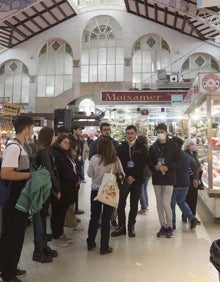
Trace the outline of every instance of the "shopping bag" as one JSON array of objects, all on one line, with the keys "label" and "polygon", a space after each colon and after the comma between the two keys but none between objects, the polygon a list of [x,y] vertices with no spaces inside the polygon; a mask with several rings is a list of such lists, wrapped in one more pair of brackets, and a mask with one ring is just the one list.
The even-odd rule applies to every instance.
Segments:
[{"label": "shopping bag", "polygon": [[119,190],[117,182],[116,177],[113,173],[104,173],[102,181],[97,195],[94,199],[95,200],[97,200],[112,207],[117,208],[119,200]]}]

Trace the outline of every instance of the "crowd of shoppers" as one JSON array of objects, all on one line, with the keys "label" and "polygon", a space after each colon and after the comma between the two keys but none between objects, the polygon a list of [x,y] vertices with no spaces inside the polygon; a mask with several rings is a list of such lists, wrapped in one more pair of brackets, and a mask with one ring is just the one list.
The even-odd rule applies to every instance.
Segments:
[{"label": "crowd of shoppers", "polygon": [[[27,181],[31,178],[30,159],[32,163],[32,169],[39,170],[43,168],[49,172],[50,183],[51,187],[49,197],[45,199],[39,212],[33,213],[34,245],[33,260],[41,263],[50,262],[58,255],[57,251],[50,248],[47,243],[46,235],[47,217],[50,216],[50,225],[52,233],[52,244],[57,247],[67,247],[74,240],[65,235],[64,228],[68,211],[70,218],[78,224],[80,219],[76,218],[75,213],[79,214],[84,212],[78,208],[80,183],[85,182],[84,162],[86,158],[82,152],[86,150],[89,161],[87,175],[92,178],[91,185],[90,205],[91,213],[88,229],[87,246],[89,252],[96,247],[96,235],[101,224],[100,255],[110,254],[113,250],[109,244],[110,237],[110,222],[116,228],[111,234],[113,238],[127,233],[131,238],[136,236],[135,227],[138,211],[138,204],[140,199],[141,208],[138,214],[147,214],[149,204],[147,189],[147,184],[151,176],[156,198],[160,229],[155,236],[160,237],[172,238],[176,223],[175,207],[177,203],[182,212],[182,222],[190,221],[190,228],[193,229],[200,223],[196,217],[196,209],[198,194],[199,175],[201,168],[197,156],[196,145],[193,139],[182,140],[176,137],[169,138],[166,124],[158,124],[156,128],[157,139],[152,145],[148,146],[146,137],[138,134],[137,128],[133,125],[127,126],[125,130],[125,140],[120,144],[110,136],[111,128],[109,123],[103,123],[100,127],[100,136],[96,140],[86,144],[86,149],[84,146],[85,142],[82,137],[82,128],[75,123],[70,130],[64,127],[58,128],[58,136],[54,137],[54,130],[49,127],[44,127],[40,130],[36,146],[28,155],[25,142],[33,136],[34,120],[27,116],[20,116],[15,120],[14,125],[16,136],[14,140],[7,142],[12,144],[6,148],[3,154],[1,173],[2,179],[7,180],[10,191],[6,205],[2,209],[2,229],[0,249],[0,268],[3,281],[19,282],[21,277],[26,275],[26,271],[18,269],[18,264],[21,253],[29,213],[19,211],[16,207],[16,203]],[[98,193],[104,173],[111,172],[117,176],[120,194],[118,208],[114,209],[110,206],[94,200]],[[126,218],[126,200],[130,193],[130,207],[127,221]],[[51,205],[51,215],[48,209]]]}]

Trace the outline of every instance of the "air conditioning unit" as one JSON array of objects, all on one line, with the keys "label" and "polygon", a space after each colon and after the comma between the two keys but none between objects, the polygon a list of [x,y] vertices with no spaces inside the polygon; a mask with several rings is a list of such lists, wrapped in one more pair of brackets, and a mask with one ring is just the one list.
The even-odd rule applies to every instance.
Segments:
[{"label": "air conditioning unit", "polygon": [[174,82],[178,82],[178,75],[177,74],[173,74],[169,76],[169,79],[171,83]]}]

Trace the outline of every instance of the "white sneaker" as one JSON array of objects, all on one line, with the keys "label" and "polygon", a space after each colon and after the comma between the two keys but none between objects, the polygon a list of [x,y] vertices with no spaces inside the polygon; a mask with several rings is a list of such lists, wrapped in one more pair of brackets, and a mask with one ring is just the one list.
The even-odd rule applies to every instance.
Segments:
[{"label": "white sneaker", "polygon": [[142,215],[146,215],[147,213],[147,209],[142,209],[138,211],[138,214]]},{"label": "white sneaker", "polygon": [[69,237],[64,234],[60,236],[59,239],[60,240],[64,242],[70,243],[69,244],[73,242],[73,239]]},{"label": "white sneaker", "polygon": [[52,239],[51,244],[57,247],[65,247],[69,246],[69,243],[66,241],[65,241],[58,239]]},{"label": "white sneaker", "polygon": [[83,230],[84,229],[82,225],[81,224],[77,224],[77,226],[73,227],[73,230]]}]

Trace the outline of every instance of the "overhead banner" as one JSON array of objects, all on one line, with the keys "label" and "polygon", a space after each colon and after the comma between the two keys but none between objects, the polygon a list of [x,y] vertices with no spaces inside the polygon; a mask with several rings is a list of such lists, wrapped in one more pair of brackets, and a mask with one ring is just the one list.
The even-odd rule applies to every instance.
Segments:
[{"label": "overhead banner", "polygon": [[2,107],[2,114],[6,116],[15,116],[20,115],[20,110],[21,112],[22,105],[15,104],[11,103],[4,103]]},{"label": "overhead banner", "polygon": [[198,75],[199,79],[199,93],[205,93],[203,94],[209,93],[220,94],[220,73],[202,73]]},{"label": "overhead banner", "polygon": [[218,0],[197,0],[197,7],[200,8],[209,7],[218,6],[220,5],[220,1]]},{"label": "overhead banner", "polygon": [[165,91],[148,92],[136,91],[102,91],[101,94],[100,101],[105,102],[130,103],[133,102],[139,102],[137,103],[146,102],[150,103],[165,102],[171,102],[171,98],[172,94],[180,94],[185,95],[186,91],[179,92]]}]

